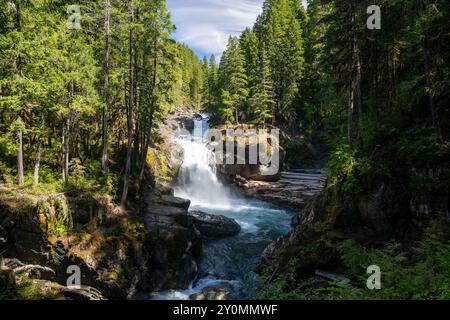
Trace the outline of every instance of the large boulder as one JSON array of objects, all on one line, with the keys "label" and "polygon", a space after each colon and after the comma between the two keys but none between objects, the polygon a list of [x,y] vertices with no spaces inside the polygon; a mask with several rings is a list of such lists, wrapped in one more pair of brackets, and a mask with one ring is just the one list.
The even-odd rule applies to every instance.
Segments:
[{"label": "large boulder", "polygon": [[188,210],[190,206],[191,202],[190,200],[177,197],[169,195],[163,195],[161,196],[161,200],[164,204],[168,204],[167,205],[179,208],[186,210]]},{"label": "large boulder", "polygon": [[81,286],[77,288],[73,287],[64,287],[60,293],[62,295],[67,299],[70,300],[107,300],[101,293],[101,292],[94,288],[86,286]]},{"label": "large boulder", "polygon": [[188,226],[188,219],[187,210],[178,207],[163,205],[154,203],[149,205],[147,209],[147,213],[144,218],[145,224],[148,230],[151,230],[153,225],[158,224],[160,228],[162,224],[169,226],[173,224],[174,222],[183,226]]},{"label": "large boulder", "polygon": [[170,196],[164,196],[155,198],[149,197],[143,218],[145,227],[147,231],[145,246],[151,254],[147,262],[147,269],[151,271],[146,274],[145,280],[143,286],[144,290],[151,291],[159,291],[177,288],[187,288],[198,272],[196,258],[198,258],[202,250],[202,242],[201,235],[189,218],[187,211],[190,201]]},{"label": "large boulder", "polygon": [[234,220],[221,215],[212,215],[204,213],[200,211],[193,211],[189,213],[189,216],[195,226],[200,232],[204,237],[215,238],[226,237],[233,236],[239,233],[241,229],[238,223]]},{"label": "large boulder", "polygon": [[[234,141],[233,164],[229,164],[225,161],[216,165],[217,174],[218,174],[220,178],[228,182],[233,182],[234,178],[238,175],[250,180],[263,181],[277,181],[279,178],[279,172],[284,168],[285,151],[280,145],[279,141],[275,142],[270,138],[268,142],[267,149],[272,150],[274,144],[278,145],[278,161],[268,164],[262,162],[258,154],[258,164],[249,164],[252,137],[248,134],[257,127],[251,125],[238,125],[236,126],[221,126],[213,128],[222,132],[222,141],[215,141],[210,143],[210,147],[216,152],[223,153],[223,159],[230,155],[224,153],[228,150],[226,136],[227,138],[227,130],[242,130],[244,134],[242,139],[235,138]],[[241,155],[238,149],[243,148],[245,152]],[[268,130],[276,128],[274,127],[267,127]],[[219,146],[223,147],[218,149]]]}]

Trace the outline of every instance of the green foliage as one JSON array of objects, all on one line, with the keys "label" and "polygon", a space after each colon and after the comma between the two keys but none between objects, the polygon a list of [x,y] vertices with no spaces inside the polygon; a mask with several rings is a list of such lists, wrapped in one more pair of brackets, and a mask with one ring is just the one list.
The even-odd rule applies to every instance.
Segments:
[{"label": "green foliage", "polygon": [[315,152],[312,146],[307,143],[304,139],[299,138],[295,138],[290,140],[282,146],[286,152],[286,159],[285,161],[287,166],[291,168],[305,168],[314,166],[317,160]]},{"label": "green foliage", "polygon": [[[273,282],[265,286],[261,297],[272,299],[284,298],[293,299],[357,300],[410,300],[450,299],[450,225],[445,217],[433,221],[427,229],[421,240],[411,246],[405,247],[397,243],[389,243],[377,249],[363,247],[352,240],[347,240],[341,243],[340,248],[342,262],[346,269],[346,274],[350,281],[330,282],[326,285],[318,283],[317,278],[299,279],[294,275],[295,264],[291,264],[288,273],[282,275]],[[369,290],[366,286],[367,279],[370,275],[366,273],[367,267],[375,264],[381,268],[381,290]]]},{"label": "green foliage", "polygon": [[72,230],[73,226],[73,221],[67,198],[62,195],[57,195],[55,196],[50,196],[46,199],[42,200],[38,203],[37,210],[38,213],[44,215],[46,219],[46,224],[49,234],[61,234],[66,233]]},{"label": "green foliage", "polygon": [[290,0],[264,1],[264,11],[253,28],[246,29],[239,38],[230,37],[227,48],[223,54],[218,72],[215,62],[210,62],[207,80],[208,110],[213,112],[223,122],[242,122],[258,124],[264,124],[270,121],[275,121],[276,117],[280,116],[280,123],[290,121],[295,110],[293,103],[299,88],[299,81],[302,76],[304,66],[302,28],[306,18],[306,14],[303,7],[298,1]]},{"label": "green foliage", "polygon": [[363,192],[363,187],[360,178],[361,174],[368,169],[368,165],[363,160],[357,159],[353,152],[349,152],[349,145],[341,145],[332,153],[328,162],[326,169],[330,179],[329,184],[330,187],[336,187],[346,193],[355,195]]},{"label": "green foliage", "polygon": [[244,111],[245,105],[248,95],[248,88],[247,90],[248,79],[245,68],[245,58],[242,50],[240,46],[239,39],[234,37],[230,37],[227,48],[223,55],[219,71],[220,72],[219,76],[222,93],[221,98],[222,103],[218,113],[223,116],[221,117],[223,122],[230,123],[234,122],[239,123],[240,114]]},{"label": "green foliage", "polygon": [[295,270],[299,262],[295,260],[291,260],[289,264],[289,272],[279,275],[275,281],[272,281],[270,274],[265,274],[258,279],[262,282],[262,288],[257,294],[257,299],[262,300],[301,300],[305,297],[302,292],[303,285],[307,286],[306,283],[301,286],[297,286]]},{"label": "green foliage", "polygon": [[[19,282],[10,282],[5,286],[0,287],[0,301],[5,300],[40,300],[55,299],[54,295],[50,293],[44,293],[43,289],[43,285],[26,277],[22,276]],[[0,270],[0,279],[5,275],[7,271]]]},{"label": "green foliage", "polygon": [[[358,289],[354,289],[362,298],[377,299],[450,299],[449,267],[450,263],[450,245],[449,240],[450,230],[448,222],[444,219],[433,221],[421,241],[410,250],[405,251],[397,244],[386,245],[383,249],[366,249],[350,241],[344,242],[342,246],[342,256],[344,264],[348,267],[348,275],[358,283]],[[382,272],[382,289],[371,291],[363,288],[368,277],[364,273],[364,269],[373,264],[378,265]]]},{"label": "green foliage", "polygon": [[[175,42],[169,36],[175,30],[164,0],[146,1],[92,1],[82,0],[78,2],[82,13],[81,30],[67,29],[67,6],[73,4],[66,1],[55,2],[50,5],[44,0],[19,2],[0,1],[0,164],[0,182],[12,184],[17,181],[17,134],[21,130],[23,138],[23,162],[25,181],[22,187],[34,194],[56,191],[74,193],[108,193],[116,197],[121,186],[119,177],[125,160],[122,155],[124,142],[127,138],[130,88],[130,59],[134,68],[133,78],[134,92],[131,144],[136,146],[133,151],[132,179],[142,180],[147,171],[144,160],[147,147],[155,137],[155,128],[175,106],[201,109],[203,102],[203,85],[205,76],[203,66],[193,51],[186,46]],[[103,149],[110,153],[108,174],[101,165]],[[109,3],[109,29],[106,28],[106,3]],[[37,162],[38,186],[34,186],[34,170]],[[69,170],[67,180],[62,174],[67,163]],[[130,9],[132,3],[134,8],[132,22]],[[40,156],[38,161],[38,146],[40,146]]]}]

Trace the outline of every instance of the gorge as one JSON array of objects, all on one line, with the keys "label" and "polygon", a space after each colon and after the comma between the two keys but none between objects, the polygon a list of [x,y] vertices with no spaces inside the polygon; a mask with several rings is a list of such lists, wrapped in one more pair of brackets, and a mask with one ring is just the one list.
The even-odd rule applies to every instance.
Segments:
[{"label": "gorge", "polygon": [[221,215],[235,220],[241,227],[239,234],[221,239],[204,239],[203,252],[199,260],[199,274],[188,290],[172,291],[156,295],[155,299],[170,299],[194,297],[206,289],[227,290],[226,298],[247,299],[254,297],[256,290],[256,276],[254,269],[262,253],[267,245],[278,237],[287,233],[290,228],[291,215],[284,210],[265,202],[253,199],[247,199],[223,184],[216,175],[214,154],[207,146],[203,139],[208,127],[208,117],[201,120],[194,120],[195,124],[192,136],[177,138],[178,143],[182,146],[184,157],[175,186],[175,196],[191,200],[191,210],[199,211],[214,215]]},{"label": "gorge", "polygon": [[[450,2],[446,0],[380,0],[382,29],[367,26],[368,2],[351,0],[265,0],[253,1],[80,0],[77,5],[67,0],[0,0],[0,300],[58,300],[147,299],[180,299],[371,300],[450,299],[450,40]],[[202,136],[209,128],[220,131],[264,129],[280,132],[261,153],[266,156],[279,145],[279,172],[267,176],[262,164],[220,164]],[[214,18],[230,14],[240,17],[250,1],[255,15],[239,30]],[[383,275],[381,290],[367,288],[367,266],[378,266]],[[68,285],[68,270],[79,270],[78,288]],[[193,33],[179,39],[184,32],[185,23],[195,26]],[[190,41],[205,43],[205,58]],[[187,129],[190,134],[176,135],[177,129]],[[72,29],[72,13],[80,19]],[[192,8],[202,8],[195,19]],[[212,29],[201,23],[205,18]]]}]

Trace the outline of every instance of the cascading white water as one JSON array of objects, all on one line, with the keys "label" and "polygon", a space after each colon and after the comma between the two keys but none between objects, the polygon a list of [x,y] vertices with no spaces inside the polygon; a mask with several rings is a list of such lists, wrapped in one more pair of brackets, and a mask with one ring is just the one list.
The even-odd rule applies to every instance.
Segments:
[{"label": "cascading white water", "polygon": [[203,140],[204,131],[208,129],[206,120],[195,120],[194,131],[192,137],[181,137],[177,139],[177,143],[184,149],[184,158],[182,166],[180,169],[177,186],[175,189],[175,195],[179,197],[191,200],[191,207],[197,207],[228,210],[231,206],[230,195],[226,189],[218,180],[215,171],[215,158],[213,153],[207,146]]},{"label": "cascading white water", "polygon": [[270,242],[289,231],[290,227],[290,217],[286,212],[261,201],[245,199],[231,195],[224,185],[216,178],[214,155],[208,148],[202,138],[208,128],[206,120],[196,120],[192,136],[180,137],[176,140],[184,150],[184,160],[180,171],[177,185],[174,190],[176,196],[191,200],[191,209],[204,211],[209,214],[222,215],[235,220],[239,223],[242,229],[238,235],[231,237],[204,242],[202,257],[198,262],[199,276],[187,290],[171,290],[152,295],[151,299],[160,300],[189,299],[191,294],[201,292],[205,287],[215,286],[232,288],[232,299],[252,298],[254,293],[246,288],[252,288],[255,284],[255,275],[253,271],[261,253]]}]

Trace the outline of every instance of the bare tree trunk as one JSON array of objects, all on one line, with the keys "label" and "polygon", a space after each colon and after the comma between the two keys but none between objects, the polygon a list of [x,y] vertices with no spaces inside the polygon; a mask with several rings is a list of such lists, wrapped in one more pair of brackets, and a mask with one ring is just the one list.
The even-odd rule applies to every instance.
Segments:
[{"label": "bare tree trunk", "polygon": [[63,169],[63,176],[64,184],[67,185],[68,183],[69,173],[70,151],[69,153],[70,143],[69,139],[70,133],[70,126],[71,108],[74,92],[74,80],[71,80],[70,85],[69,91],[68,114],[66,118],[63,126],[62,141],[62,147]]},{"label": "bare tree trunk", "polygon": [[110,48],[109,44],[110,38],[110,0],[105,0],[105,35],[104,64],[104,92],[103,123],[103,141],[102,164],[102,168],[104,173],[108,173],[108,163],[109,159],[108,152],[109,145],[108,128],[108,123],[109,89],[109,64]]},{"label": "bare tree trunk", "polygon": [[15,3],[16,13],[15,19],[16,21],[16,26],[17,30],[20,30],[21,28],[21,12],[20,5],[17,0]]},{"label": "bare tree trunk", "polygon": [[69,116],[68,116],[65,123],[65,128],[64,132],[65,136],[64,142],[65,144],[64,148],[63,161],[65,175],[64,178],[64,182],[66,186],[68,184],[69,172],[69,156],[70,158],[69,151],[69,137],[70,123]]},{"label": "bare tree trunk", "polygon": [[271,112],[272,116],[271,121],[271,123],[274,127],[276,120],[276,107],[277,109],[276,104],[277,104],[279,103],[277,102],[274,104],[273,104]]},{"label": "bare tree trunk", "polygon": [[18,171],[18,184],[21,185],[24,183],[24,174],[23,155],[23,147],[22,132],[22,128],[20,128],[17,133],[18,143],[17,159]]},{"label": "bare tree trunk", "polygon": [[138,168],[139,156],[140,155],[139,150],[140,146],[141,126],[142,128],[141,121],[141,103],[142,99],[141,88],[141,79],[143,79],[143,71],[142,71],[145,60],[145,54],[142,54],[140,59],[138,54],[136,52],[135,57],[135,74],[136,82],[135,80],[136,88],[136,118],[134,138],[134,148],[132,158],[132,168]]},{"label": "bare tree trunk", "polygon": [[[131,28],[130,32],[129,43],[129,78],[130,83],[129,94],[129,110],[128,114],[127,135],[128,140],[127,149],[126,165],[124,177],[122,197],[121,198],[121,207],[125,209],[128,195],[129,183],[129,178],[131,167],[132,145],[133,114],[134,100],[134,64],[133,60],[134,34],[134,28]],[[130,7],[131,23],[135,22],[134,21],[134,4],[132,0]]]},{"label": "bare tree trunk", "polygon": [[355,107],[358,112],[359,128],[363,127],[362,126],[362,114],[361,91],[361,66],[359,54],[357,31],[355,24],[355,15],[353,6],[350,6],[350,17],[352,29],[352,66],[350,91],[348,105],[348,143],[351,150],[353,147],[353,136],[354,126],[353,122]]},{"label": "bare tree trunk", "polygon": [[354,41],[355,45],[355,52],[356,74],[356,98],[358,113],[358,125],[359,129],[358,133],[360,134],[363,126],[363,117],[362,102],[361,81],[362,76],[361,73],[361,65],[356,33],[355,33],[354,37],[355,37]]},{"label": "bare tree trunk", "polygon": [[436,109],[435,102],[431,91],[433,87],[433,81],[432,74],[430,66],[430,55],[426,38],[423,42],[424,64],[425,75],[426,81],[426,85],[428,93],[429,106],[432,119],[432,123],[438,137],[442,142],[442,135],[440,125],[440,119],[438,113]]},{"label": "bare tree trunk", "polygon": [[351,85],[350,94],[349,92],[348,111],[348,128],[347,137],[350,150],[352,150],[353,146],[353,124],[354,104],[354,94],[353,85]]},{"label": "bare tree trunk", "polygon": [[63,124],[61,139],[61,143],[62,151],[61,149],[62,155],[61,161],[62,165],[62,178],[65,183],[67,181],[67,177],[66,168],[64,164],[66,151],[66,141],[65,124]]},{"label": "bare tree trunk", "polygon": [[[18,184],[21,185],[24,183],[24,176],[23,153],[23,135],[22,128],[19,128],[17,133],[18,145],[17,156],[18,178]],[[15,13],[16,27],[17,31],[21,32],[21,14],[20,5],[16,0],[15,5],[16,12]],[[20,76],[22,72],[22,58],[19,54],[15,62],[16,64],[16,69],[15,71],[17,76]],[[23,123],[19,115],[19,121],[21,124]]]},{"label": "bare tree trunk", "polygon": [[41,152],[42,140],[39,139],[37,143],[37,152],[34,170],[34,180],[33,185],[36,186],[39,184],[39,175],[41,156]]}]

